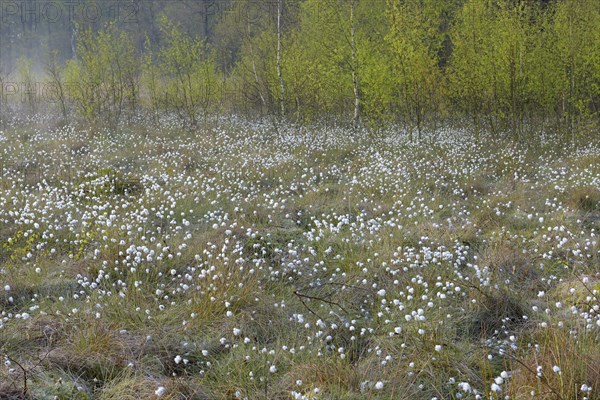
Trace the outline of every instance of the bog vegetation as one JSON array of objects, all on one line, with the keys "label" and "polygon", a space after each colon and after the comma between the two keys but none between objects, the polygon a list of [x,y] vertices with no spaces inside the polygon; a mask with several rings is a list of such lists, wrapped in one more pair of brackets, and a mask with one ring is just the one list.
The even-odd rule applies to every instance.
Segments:
[{"label": "bog vegetation", "polygon": [[[502,1],[476,0],[428,1],[326,0],[224,1],[200,0],[193,2],[131,2],[139,12],[133,25],[122,19],[89,22],[76,12],[68,27],[15,17],[17,1],[2,9],[0,80],[0,399],[275,399],[308,400],[359,399],[600,399],[600,113],[600,5],[592,0]],[[34,57],[18,44],[44,36],[47,46]]]},{"label": "bog vegetation", "polygon": [[276,130],[270,121],[255,123],[226,119],[212,120],[213,129],[190,132],[174,114],[155,125],[145,120],[121,132],[84,130],[71,127],[49,129],[45,119],[14,119],[0,134],[3,161],[0,185],[1,260],[0,393],[18,398],[100,399],[149,398],[190,399],[348,399],[516,398],[567,399],[598,398],[600,391],[600,244],[600,149],[597,143],[567,149],[554,139],[535,148],[485,136],[476,144],[467,130],[441,130],[434,141],[412,143],[407,133],[395,128],[376,138],[368,131],[291,125]]}]

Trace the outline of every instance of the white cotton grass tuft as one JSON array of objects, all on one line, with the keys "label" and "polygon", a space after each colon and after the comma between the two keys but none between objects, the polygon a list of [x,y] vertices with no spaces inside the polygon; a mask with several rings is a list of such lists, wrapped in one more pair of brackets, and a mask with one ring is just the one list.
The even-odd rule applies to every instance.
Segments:
[{"label": "white cotton grass tuft", "polygon": [[592,387],[591,386],[586,384],[582,384],[580,388],[580,391],[586,393],[588,393],[592,391]]},{"label": "white cotton grass tuft", "polygon": [[560,374],[561,372],[561,368],[559,366],[555,365],[554,365],[552,369],[554,373]]},{"label": "white cotton grass tuft", "polygon": [[467,393],[471,393],[472,391],[471,385],[467,382],[460,382],[459,381],[458,386],[462,391]]}]

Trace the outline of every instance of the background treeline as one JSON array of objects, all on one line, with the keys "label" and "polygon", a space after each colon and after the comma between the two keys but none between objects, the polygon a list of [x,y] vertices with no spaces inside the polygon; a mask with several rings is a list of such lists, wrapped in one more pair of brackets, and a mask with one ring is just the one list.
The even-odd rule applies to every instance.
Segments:
[{"label": "background treeline", "polygon": [[62,14],[42,9],[43,2],[15,2],[21,9],[4,7],[0,29],[0,70],[4,103],[16,99],[35,111],[41,94],[60,110],[65,119],[82,118],[92,123],[117,123],[143,109],[150,110],[156,119],[164,112],[174,112],[190,125],[197,125],[205,116],[218,112],[233,112],[302,122],[323,120],[377,129],[392,124],[402,124],[413,137],[448,123],[468,124],[476,138],[482,130],[526,140],[543,132],[559,133],[569,138],[596,131],[600,120],[600,3],[596,0],[251,0],[135,1],[127,2],[82,2],[66,16],[70,2],[53,1]]}]

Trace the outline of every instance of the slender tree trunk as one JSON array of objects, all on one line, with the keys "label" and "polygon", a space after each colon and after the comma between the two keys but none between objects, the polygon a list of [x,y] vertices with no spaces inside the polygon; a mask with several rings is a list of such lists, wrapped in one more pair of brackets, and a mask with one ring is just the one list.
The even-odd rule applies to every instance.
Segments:
[{"label": "slender tree trunk", "polygon": [[282,119],[285,119],[285,87],[283,78],[282,74],[281,61],[281,26],[282,0],[278,0],[277,7],[277,73],[279,81],[280,87],[280,114]]},{"label": "slender tree trunk", "polygon": [[569,111],[569,128],[571,135],[572,145],[576,144],[575,143],[575,109],[574,105],[575,93],[575,57],[573,53],[571,56],[571,73],[570,88]]},{"label": "slender tree trunk", "polygon": [[70,44],[73,57],[76,61],[77,58],[77,32],[77,27],[73,25],[71,32]]},{"label": "slender tree trunk", "polygon": [[479,124],[479,117],[477,111],[475,111],[472,117],[473,118],[474,132],[474,136],[475,144],[479,144],[480,127]]},{"label": "slender tree trunk", "polygon": [[[62,79],[60,75],[60,71],[58,69],[57,62],[55,58],[51,58],[49,62],[46,67],[47,71],[52,83],[56,86],[58,100],[60,104],[61,111],[64,121],[64,125],[68,124],[68,118],[66,102],[65,95],[65,90]],[[2,78],[0,75],[0,85],[2,85]],[[55,57],[52,53],[49,57]]]},{"label": "slender tree trunk", "polygon": [[[573,29],[573,22],[572,17],[570,14],[569,23],[569,47],[570,45],[569,53],[569,70],[570,74],[569,91],[569,97],[567,106],[568,108],[568,118],[567,123],[569,132],[571,136],[571,145],[574,145],[575,140],[574,123],[574,110],[575,88],[575,48],[573,36],[574,36]],[[570,12],[573,12],[572,7]]]},{"label": "slender tree trunk", "polygon": [[418,83],[415,87],[415,112],[417,131],[418,136],[417,138],[420,142],[422,138],[422,124],[423,120],[422,109],[423,108],[422,103],[421,95],[422,91],[420,86]]},{"label": "slender tree trunk", "polygon": [[251,15],[247,14],[247,19],[248,23],[247,27],[248,39],[250,43],[250,50],[252,58],[252,67],[256,85],[257,89],[263,108],[267,107],[266,106],[266,101],[264,97],[260,86],[260,82],[257,71],[254,50],[251,39],[250,34],[251,33],[250,26],[250,16]]},{"label": "slender tree trunk", "polygon": [[353,125],[354,129],[358,127],[360,116],[360,97],[358,81],[357,72],[357,56],[356,52],[355,29],[355,0],[351,0],[351,13],[350,17],[351,29],[351,50],[352,76],[354,96],[354,106]]},{"label": "slender tree trunk", "polygon": [[400,63],[403,79],[403,87],[404,103],[403,107],[404,117],[406,128],[409,134],[409,141],[413,143],[413,124],[411,112],[411,101],[409,93],[408,77],[405,65],[403,60],[401,58]]}]

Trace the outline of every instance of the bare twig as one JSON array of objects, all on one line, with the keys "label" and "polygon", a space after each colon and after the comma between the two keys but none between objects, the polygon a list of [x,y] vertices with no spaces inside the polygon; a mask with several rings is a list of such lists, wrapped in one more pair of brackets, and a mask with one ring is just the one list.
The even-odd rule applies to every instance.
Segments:
[{"label": "bare twig", "polygon": [[305,298],[309,299],[323,302],[330,305],[339,307],[342,311],[348,314],[347,310],[340,304],[336,302],[328,300],[324,298],[312,296],[301,293],[297,291],[293,291],[296,296]]},{"label": "bare twig", "polygon": [[30,372],[39,366],[49,355],[53,349],[49,349],[43,357],[38,357],[38,362],[29,368],[25,368],[20,362],[13,358],[4,351],[6,359],[15,364],[21,370],[23,378],[22,377],[23,382],[22,395],[23,397],[27,397],[29,392],[28,385],[29,376]]},{"label": "bare twig", "polygon": [[292,292],[297,296],[300,301],[307,309],[307,310],[318,318],[320,319],[324,319],[321,316],[314,311],[308,306],[303,298],[304,296],[300,294],[296,291]]},{"label": "bare twig", "polygon": [[27,397],[28,393],[28,377],[29,369],[27,369],[19,362],[15,359],[6,354],[5,353],[5,357],[12,363],[16,364],[22,372],[23,378],[23,386],[22,393],[23,397]]}]

